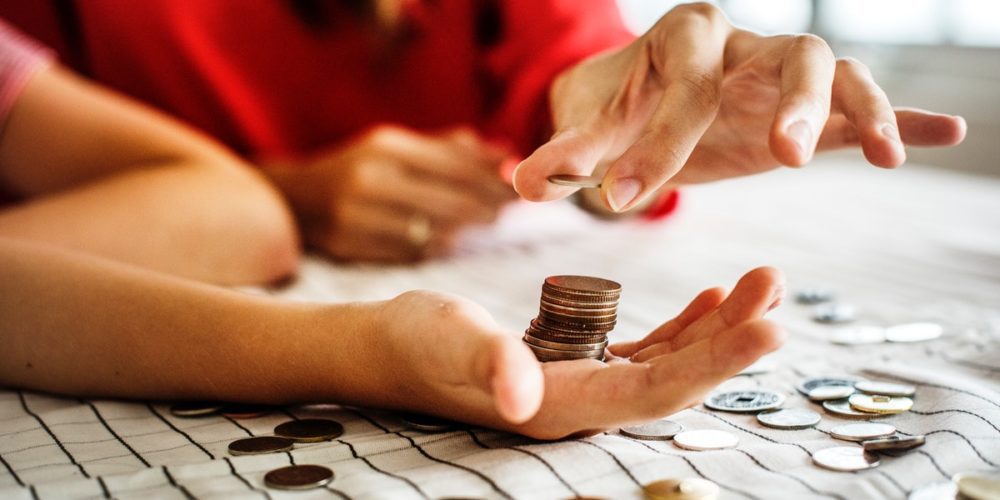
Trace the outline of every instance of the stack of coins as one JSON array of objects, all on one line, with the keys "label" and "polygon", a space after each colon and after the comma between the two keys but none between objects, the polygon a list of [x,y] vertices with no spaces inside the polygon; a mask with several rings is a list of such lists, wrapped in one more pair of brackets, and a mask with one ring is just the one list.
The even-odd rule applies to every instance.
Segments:
[{"label": "stack of coins", "polygon": [[537,359],[542,362],[591,358],[603,361],[605,348],[608,343],[607,335],[616,325],[617,307],[621,292],[621,284],[605,279],[583,276],[552,276],[545,279],[542,289],[539,314],[530,324],[523,339],[535,353]]}]

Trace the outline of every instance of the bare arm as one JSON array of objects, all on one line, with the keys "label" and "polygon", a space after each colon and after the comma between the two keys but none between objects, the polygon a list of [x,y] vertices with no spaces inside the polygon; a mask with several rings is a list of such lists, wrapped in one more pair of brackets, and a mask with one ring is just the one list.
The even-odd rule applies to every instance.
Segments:
[{"label": "bare arm", "polygon": [[164,115],[87,82],[58,67],[42,69],[34,75],[17,100],[0,137],[0,189],[26,201],[0,210],[0,236],[43,242],[98,255],[189,278],[224,284],[241,284],[272,280],[290,273],[297,261],[298,245],[293,219],[281,197],[264,179],[219,146]]}]

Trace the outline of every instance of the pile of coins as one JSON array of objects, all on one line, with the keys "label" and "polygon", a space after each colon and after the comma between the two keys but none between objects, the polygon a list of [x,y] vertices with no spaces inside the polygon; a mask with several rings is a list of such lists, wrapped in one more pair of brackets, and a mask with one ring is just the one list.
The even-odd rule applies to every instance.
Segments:
[{"label": "pile of coins", "polygon": [[615,327],[617,316],[617,307],[621,292],[621,285],[613,281],[594,277],[565,275],[547,277],[543,283],[538,316],[531,321],[523,340],[532,350],[538,360],[543,362],[591,358],[603,361],[605,348],[608,343],[607,335]]}]

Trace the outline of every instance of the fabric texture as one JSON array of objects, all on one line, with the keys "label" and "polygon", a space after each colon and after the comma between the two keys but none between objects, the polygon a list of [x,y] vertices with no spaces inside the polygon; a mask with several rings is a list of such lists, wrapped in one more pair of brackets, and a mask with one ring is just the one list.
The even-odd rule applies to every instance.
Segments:
[{"label": "fabric texture", "polygon": [[12,107],[32,74],[39,68],[50,62],[53,56],[51,52],[25,36],[12,26],[0,19],[0,131],[2,131]]}]

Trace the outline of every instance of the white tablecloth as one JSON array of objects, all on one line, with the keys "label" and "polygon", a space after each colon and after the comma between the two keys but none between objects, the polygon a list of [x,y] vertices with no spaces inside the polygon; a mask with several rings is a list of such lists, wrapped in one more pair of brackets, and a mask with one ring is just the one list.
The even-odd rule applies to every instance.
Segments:
[{"label": "white tablecloth", "polygon": [[[569,272],[617,279],[625,287],[614,341],[637,337],[676,313],[699,290],[715,285],[731,285],[745,270],[768,263],[786,271],[790,289],[826,285],[860,309],[860,322],[882,324],[929,320],[945,325],[943,338],[925,343],[837,346],[826,340],[833,328],[810,321],[811,308],[789,301],[771,315],[792,333],[786,347],[770,357],[775,371],[730,379],[721,388],[772,388],[788,396],[786,407],[815,407],[793,389],[803,376],[842,373],[917,384],[914,410],[884,419],[906,434],[926,434],[928,444],[911,452],[883,457],[880,468],[856,473],[833,472],[816,467],[809,458],[813,451],[846,443],[829,438],[828,429],[845,420],[825,413],[819,428],[785,432],[760,426],[753,417],[694,408],[671,417],[688,428],[722,429],[740,436],[737,449],[698,452],[681,450],[669,442],[640,442],[611,431],[587,439],[545,443],[480,428],[428,435],[406,429],[387,413],[335,407],[293,408],[258,419],[179,419],[162,404],[68,398],[0,388],[0,498],[118,497],[437,498],[453,496],[495,498],[565,498],[580,494],[639,499],[641,484],[667,477],[704,477],[721,485],[724,498],[900,498],[924,484],[943,481],[960,471],[1000,468],[1000,181],[911,166],[884,172],[852,161],[825,160],[799,171],[788,170],[687,189],[680,211],[667,222],[604,223],[591,220],[567,204],[514,206],[494,232],[470,234],[459,257],[409,268],[345,267],[310,257],[295,282],[279,290],[256,290],[292,300],[349,300],[385,298],[412,288],[429,288],[466,295],[487,307],[502,325],[521,332],[536,312],[542,278]],[[278,422],[304,416],[324,416],[343,422],[347,433],[333,442],[300,446],[289,454],[229,457],[225,448],[232,439],[269,433]],[[305,493],[286,493],[265,489],[261,479],[268,470],[291,463],[319,463],[331,467],[337,475],[328,488]]]}]

